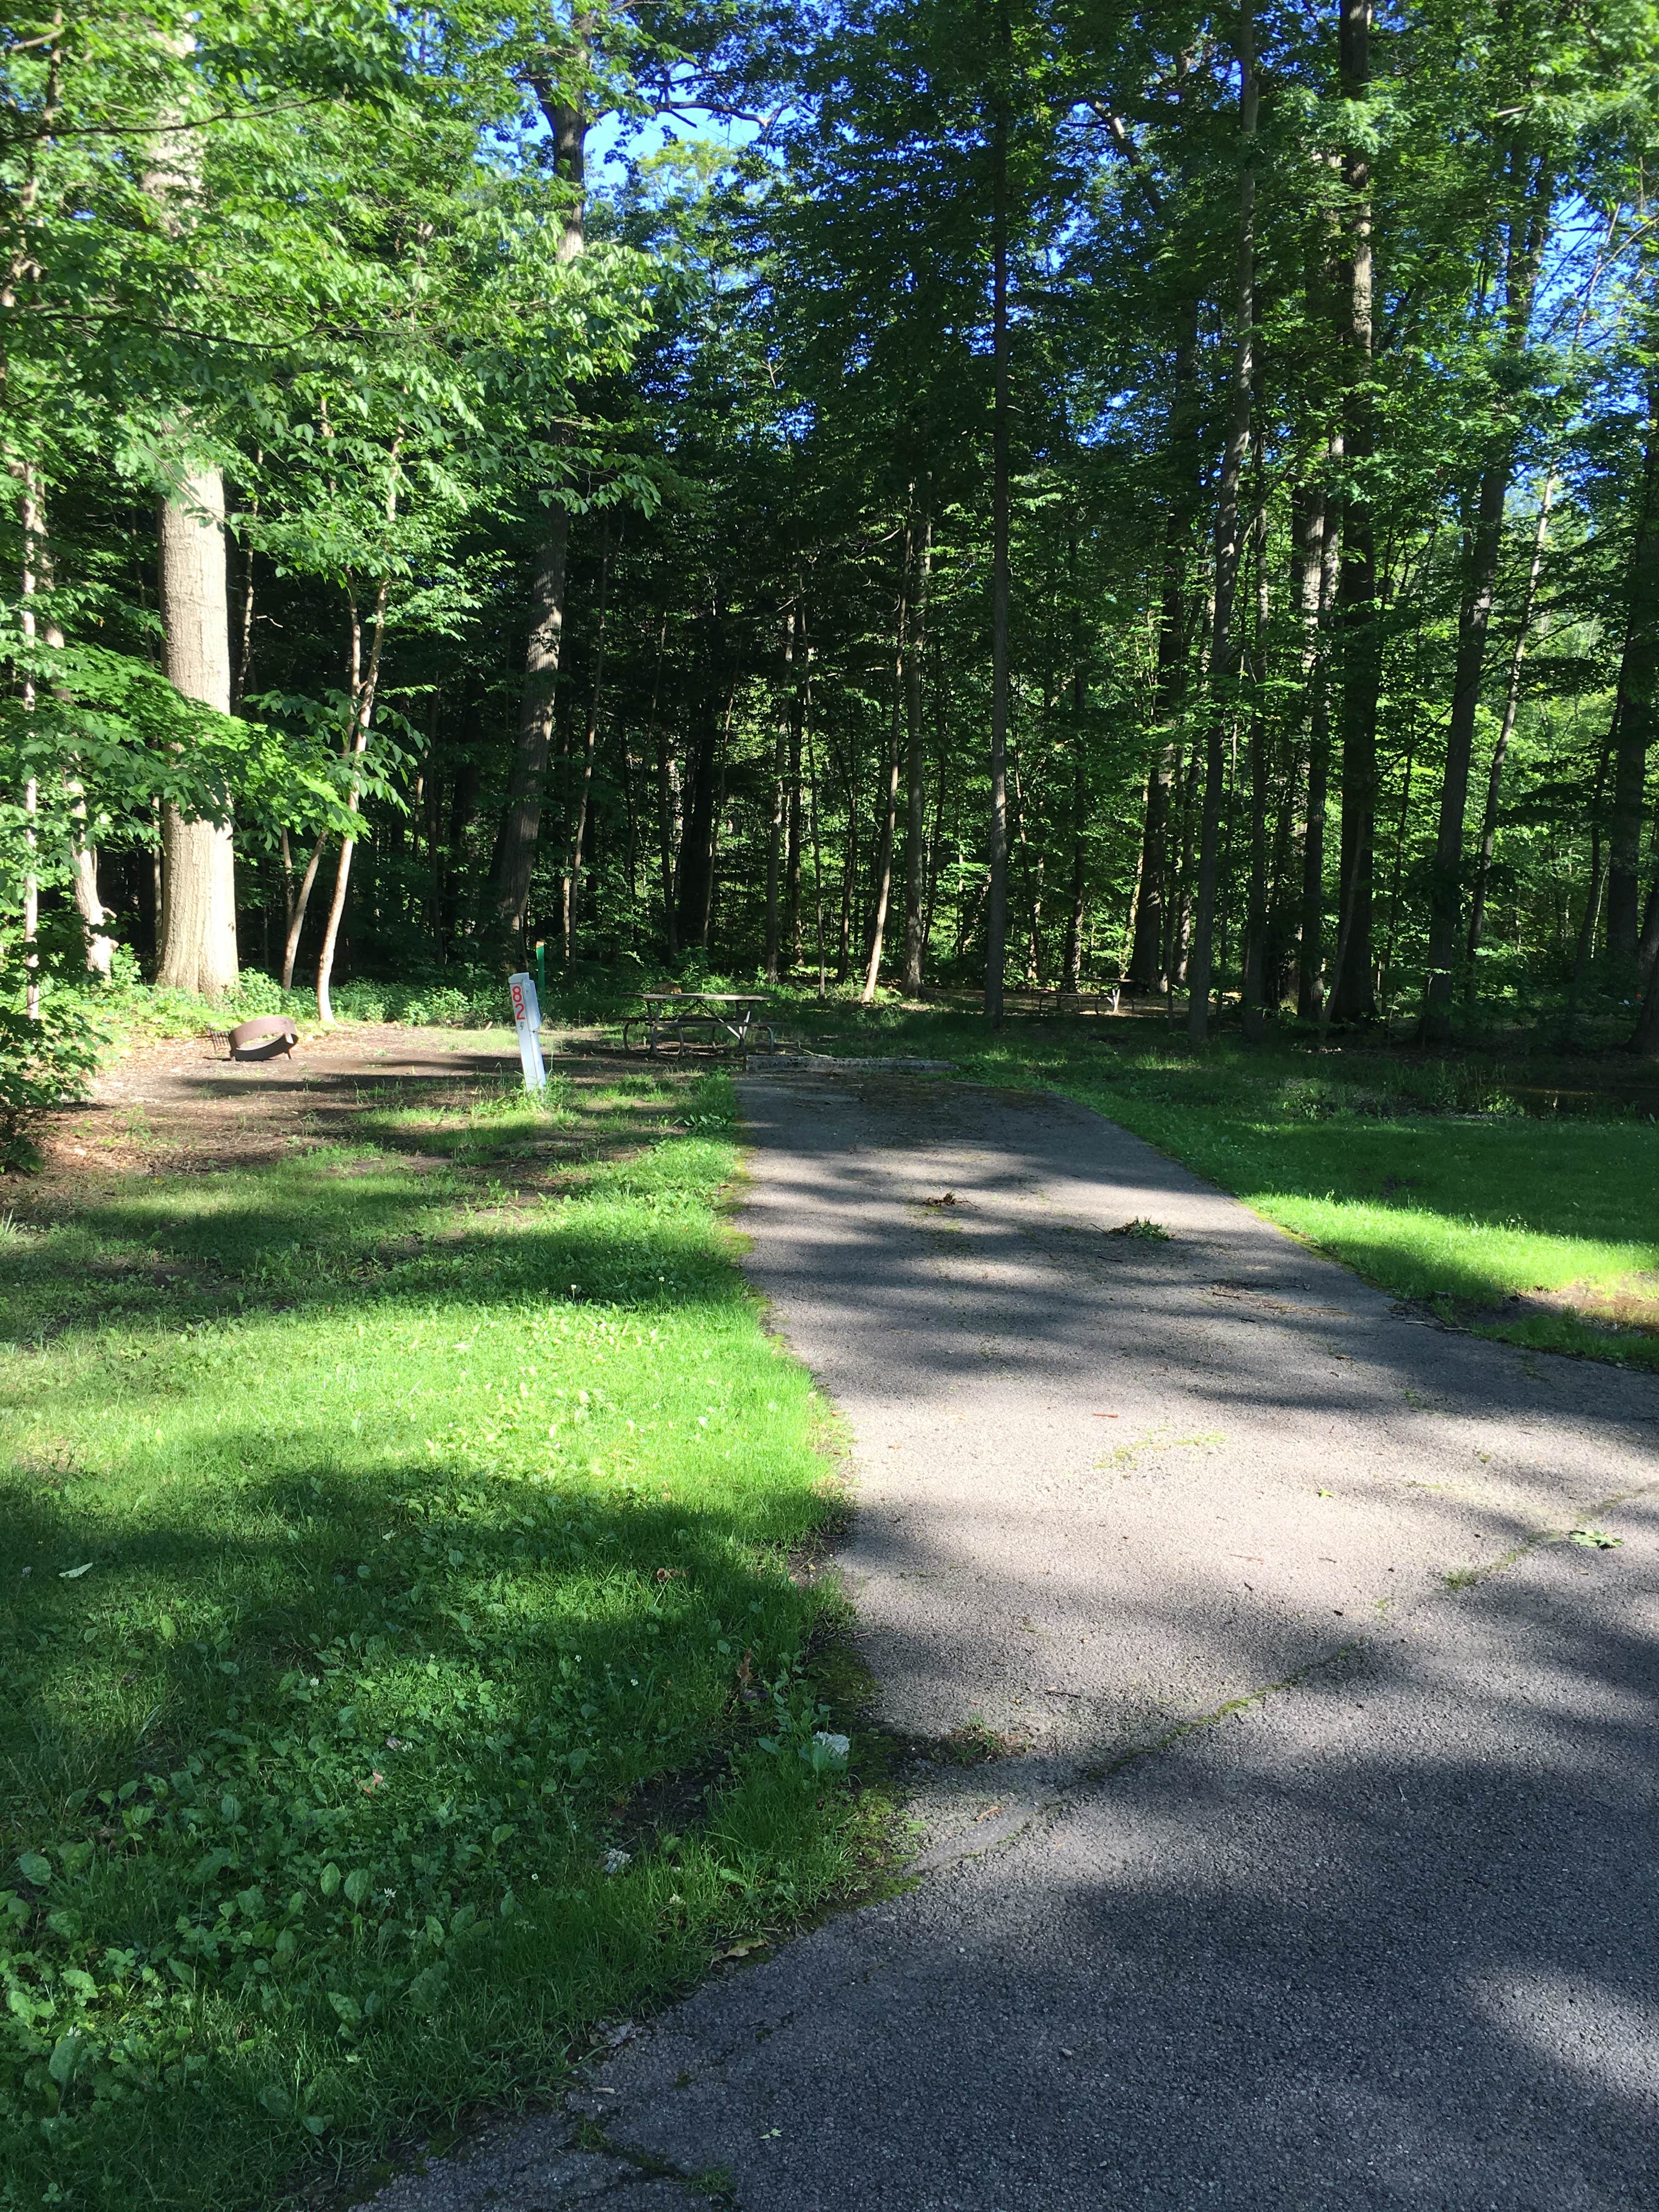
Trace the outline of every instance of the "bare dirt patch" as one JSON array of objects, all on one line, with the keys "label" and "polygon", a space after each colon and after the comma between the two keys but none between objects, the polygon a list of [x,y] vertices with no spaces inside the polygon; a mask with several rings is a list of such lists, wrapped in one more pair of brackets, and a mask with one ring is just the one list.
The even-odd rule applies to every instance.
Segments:
[{"label": "bare dirt patch", "polygon": [[[490,1091],[517,1081],[520,1060],[509,1032],[484,1032],[464,1043],[444,1033],[382,1024],[306,1036],[289,1057],[249,1064],[229,1060],[222,1038],[205,1036],[133,1043],[96,1078],[88,1102],[55,1115],[40,1134],[41,1170],[7,1190],[8,1201],[18,1213],[53,1212],[83,1192],[139,1176],[215,1171],[272,1162],[304,1147],[348,1143],[374,1122],[377,1143],[392,1142],[413,1170],[444,1164],[462,1172],[487,1164],[493,1176],[510,1166],[509,1182],[533,1190],[548,1174],[589,1160],[620,1156],[660,1131],[661,1099],[619,1108],[613,1094],[599,1110],[599,1094],[646,1071],[638,1061],[599,1049],[557,1059],[551,1064],[572,1109],[561,1125],[531,1140],[455,1150],[457,1123]],[[673,1071],[653,1064],[648,1073],[673,1080]]]}]

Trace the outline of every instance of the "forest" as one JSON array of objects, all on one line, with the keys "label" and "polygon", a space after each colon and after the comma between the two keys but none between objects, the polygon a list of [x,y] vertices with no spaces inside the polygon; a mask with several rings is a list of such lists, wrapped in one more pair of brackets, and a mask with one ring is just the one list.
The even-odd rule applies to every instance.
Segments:
[{"label": "forest", "polygon": [[1390,1025],[1431,1043],[1517,1025],[1659,1051],[1659,896],[1650,791],[1659,622],[1659,233],[1652,204],[1659,41],[1646,0],[1128,9],[1095,0],[713,0],[385,11],[262,5],[11,15],[3,32],[4,573],[0,872],[9,1050],[67,1024],[100,976],[262,1007],[371,982],[490,1002],[536,942],[559,978],[713,975],[877,993],[1078,991],[1126,981],[1198,1039],[1218,1023]]},{"label": "forest", "polygon": [[[1636,1723],[1659,1335],[1659,6],[1645,0],[450,0],[27,1],[0,33],[0,2212],[278,2212],[482,2201],[433,2179],[446,2145],[527,2107],[544,2134],[492,2202],[850,2204],[1533,2201],[1532,2144],[1552,2206],[1640,2192],[1639,1942],[1606,1943],[1651,1828]],[[763,2101],[679,2168],[563,2100],[679,1996],[725,1980],[721,2054],[750,2051]],[[646,990],[762,998],[781,1054],[648,1055],[619,1016]],[[1211,1827],[1175,1754],[1237,1759],[1365,1637],[1318,1690],[1323,1745],[1261,1765],[1283,1845],[1233,1796]],[[1106,1807],[1162,1790],[1138,1872],[1115,1826],[1029,1893],[1000,1870],[1059,1827],[1068,1771]],[[958,1860],[929,1906],[920,1790],[1026,1916],[999,1954]],[[742,2003],[808,1926],[835,1986],[743,2026]],[[1136,1945],[1187,2011],[1169,2032],[1097,1977]],[[1463,1668],[1469,1694],[1407,1734],[1363,1715]],[[545,1067],[512,1049],[508,977],[542,974]],[[928,1910],[945,1944],[934,1980],[894,1979],[902,1914]],[[879,1950],[896,2056],[845,2027]],[[1187,2189],[1152,2162],[1209,2132],[1220,2162]],[[1275,1894],[1260,2001],[1228,1998]],[[263,1016],[282,1038],[234,1062],[228,1032]],[[1080,2164],[1027,2178],[1067,2126]]]}]

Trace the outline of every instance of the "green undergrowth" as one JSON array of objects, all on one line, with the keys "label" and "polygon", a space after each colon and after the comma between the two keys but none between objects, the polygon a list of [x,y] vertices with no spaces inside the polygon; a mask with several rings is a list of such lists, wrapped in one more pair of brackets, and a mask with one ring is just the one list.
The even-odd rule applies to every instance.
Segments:
[{"label": "green undergrowth", "polygon": [[787,1929],[875,1878],[888,1815],[814,1734],[849,1723],[812,1661],[838,1601],[792,1578],[789,1557],[837,1511],[809,1380],[763,1332],[718,1212],[735,1163],[728,1083],[635,1080],[596,1097],[556,1083],[543,1111],[499,1087],[447,1114],[377,1090],[345,1144],[302,1139],[276,1165],[106,1180],[0,1234],[0,2201],[6,2208],[271,2207],[479,2103],[547,2093],[604,2021],[658,2003],[698,1977],[720,1946]]},{"label": "green undergrowth", "polygon": [[[1468,1053],[1426,1055],[1402,1047],[1286,1036],[1255,1048],[1225,1036],[1196,1049],[1156,1019],[1056,1020],[1011,1017],[996,1036],[960,1009],[857,1008],[807,1000],[796,1012],[799,1032],[878,1054],[902,1051],[953,1058],[963,1079],[1053,1086],[1096,1108],[1378,1285],[1508,1341],[1659,1370],[1659,1334],[1611,1321],[1595,1310],[1613,1302],[1659,1326],[1659,1077],[1618,1054],[1599,1059]],[[1571,1291],[1583,1311],[1505,1311],[1506,1301]]]}]

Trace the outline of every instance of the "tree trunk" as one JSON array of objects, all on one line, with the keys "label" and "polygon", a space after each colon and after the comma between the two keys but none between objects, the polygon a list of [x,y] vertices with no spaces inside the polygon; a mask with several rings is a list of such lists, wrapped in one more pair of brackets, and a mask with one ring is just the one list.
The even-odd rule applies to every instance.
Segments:
[{"label": "tree trunk", "polygon": [[[1462,611],[1434,855],[1431,872],[1427,981],[1422,1030],[1425,1042],[1449,1042],[1455,956],[1461,918],[1464,830],[1475,726],[1501,544],[1503,521],[1514,460],[1513,436],[1503,434],[1482,469],[1470,542],[1468,580]],[[1528,340],[1539,257],[1553,186],[1547,173],[1541,174],[1508,226],[1504,317],[1509,355],[1517,356]],[[1513,155],[1509,167],[1513,177],[1520,166]]]},{"label": "tree trunk", "polygon": [[925,833],[926,773],[921,665],[925,648],[931,562],[931,522],[930,485],[924,483],[904,664],[907,730],[906,777],[906,928],[902,988],[905,998],[916,999],[923,988],[926,836]]},{"label": "tree trunk", "polygon": [[[1185,694],[1188,650],[1186,560],[1192,513],[1199,497],[1202,462],[1200,416],[1191,396],[1191,364],[1196,341],[1195,329],[1175,347],[1167,444],[1171,484],[1163,520],[1162,568],[1153,707],[1154,753],[1149,767],[1129,981],[1142,991],[1156,991],[1162,981],[1166,939],[1165,915],[1171,866],[1170,795],[1177,751],[1175,728]],[[1199,301],[1194,293],[1192,313],[1196,325]]]},{"label": "tree trunk", "polygon": [[720,708],[723,645],[718,614],[707,617],[702,695],[697,704],[688,769],[688,786],[677,877],[679,945],[706,948],[713,890],[714,849],[720,765]]},{"label": "tree trunk", "polygon": [[1083,727],[1089,683],[1080,663],[1073,672],[1073,744],[1071,827],[1073,852],[1070,895],[1060,985],[1060,1000],[1076,997],[1080,990],[1084,926],[1087,906],[1088,762]]},{"label": "tree trunk", "polygon": [[[1332,976],[1327,1018],[1367,1019],[1374,1018],[1373,895],[1375,817],[1377,787],[1376,731],[1381,660],[1376,617],[1376,574],[1368,470],[1375,451],[1371,384],[1373,330],[1370,163],[1365,152],[1353,149],[1343,157],[1350,252],[1342,292],[1341,343],[1344,374],[1344,453],[1348,477],[1342,503],[1338,596],[1342,653],[1342,752],[1338,960]],[[1363,102],[1369,96],[1371,0],[1339,0],[1339,89],[1345,101]]]},{"label": "tree trunk", "polygon": [[1478,999],[1476,968],[1483,933],[1490,874],[1494,852],[1504,768],[1516,717],[1522,668],[1534,617],[1537,590],[1555,484],[1553,473],[1547,477],[1540,502],[1520,617],[1511,657],[1502,719],[1489,765],[1480,839],[1472,896],[1467,946],[1466,1003],[1472,1011]]},{"label": "tree trunk", "polygon": [[[496,854],[495,905],[499,927],[521,935],[526,921],[553,729],[562,647],[568,562],[568,510],[555,498],[548,507],[545,530],[534,559],[531,593],[531,613],[517,732],[509,775],[509,799]],[[561,101],[550,80],[533,71],[530,78],[551,137],[556,175],[572,188],[573,198],[565,209],[556,257],[562,264],[574,261],[585,251],[586,108]],[[584,58],[591,20],[586,9],[573,13],[572,29]]]},{"label": "tree trunk", "polygon": [[587,828],[599,730],[603,704],[608,586],[613,545],[608,528],[602,541],[592,672],[570,864],[563,890],[562,914],[563,964],[568,970],[574,961],[576,903]]},{"label": "tree trunk", "polygon": [[1308,780],[1303,854],[1298,940],[1297,1012],[1304,1020],[1319,1020],[1323,1006],[1324,863],[1330,757],[1329,688],[1325,629],[1336,584],[1338,534],[1336,516],[1328,494],[1321,487],[1310,495],[1304,514],[1304,538],[1299,550],[1299,596],[1304,639],[1302,664],[1309,728]]},{"label": "tree trunk", "polygon": [[[389,579],[383,577],[377,586],[368,665],[362,665],[361,629],[355,604],[352,609],[352,724],[348,752],[354,762],[366,750],[374,715],[386,630]],[[333,892],[319,954],[316,986],[319,1018],[325,1025],[333,1022],[331,992],[331,975],[340,925],[344,908],[356,841],[355,834],[342,836]],[[386,504],[388,527],[396,516],[400,434],[392,451],[392,471]],[[355,816],[360,808],[360,787],[354,774],[348,794],[348,809]]]},{"label": "tree trunk", "polygon": [[1620,673],[1607,919],[1608,951],[1615,962],[1634,965],[1638,957],[1640,890],[1638,868],[1648,758],[1659,708],[1659,371],[1656,368],[1648,379],[1644,470],[1626,587],[1626,637]]},{"label": "tree trunk", "polygon": [[1227,720],[1235,709],[1231,684],[1237,658],[1231,622],[1240,563],[1240,483],[1250,434],[1255,369],[1255,146],[1259,106],[1252,0],[1245,0],[1239,16],[1237,49],[1240,69],[1240,134],[1242,149],[1236,272],[1236,337],[1226,441],[1218,490],[1214,556],[1215,572],[1204,789],[1200,846],[1197,917],[1188,981],[1188,1031],[1194,1042],[1206,1037],[1214,951],[1215,920]]},{"label": "tree trunk", "polygon": [[1567,994],[1566,1030],[1570,1038],[1573,1031],[1595,940],[1605,895],[1607,872],[1603,854],[1602,807],[1610,757],[1616,735],[1614,731],[1602,745],[1594,790],[1591,822],[1590,878],[1577,937]]},{"label": "tree trunk", "polygon": [[[159,502],[159,562],[165,673],[180,694],[226,714],[230,712],[231,673],[222,479],[218,470],[191,463],[185,467],[177,494]],[[170,805],[162,811],[162,898],[156,981],[160,985],[217,999],[233,989],[238,978],[234,848],[230,825],[185,817]]]},{"label": "tree trunk", "polygon": [[809,683],[810,654],[805,602],[798,609],[796,646],[798,672],[790,702],[785,903],[781,965],[786,975],[799,966],[803,955],[802,915],[804,839],[803,744]]},{"label": "tree trunk", "polygon": [[1012,64],[1012,40],[1008,0],[996,0],[1000,48],[992,143],[992,236],[994,408],[993,438],[992,693],[987,958],[983,1012],[994,1026],[1002,1019],[1006,956],[1007,877],[1007,815],[1006,757],[1010,697],[1009,654],[1010,575],[1010,339],[1008,310],[1010,73]]},{"label": "tree trunk", "polygon": [[787,786],[795,690],[793,679],[796,638],[796,608],[792,605],[786,613],[782,685],[775,731],[771,808],[767,852],[767,871],[764,979],[769,987],[778,984],[784,923],[781,900],[785,866],[784,845],[787,812]]},{"label": "tree trunk", "polygon": [[1257,604],[1251,674],[1253,693],[1248,743],[1249,793],[1249,880],[1245,939],[1241,981],[1241,1007],[1243,1034],[1248,1041],[1258,1043],[1265,1036],[1268,924],[1268,744],[1267,719],[1267,637],[1270,608],[1267,551],[1267,498],[1259,435],[1255,447],[1255,513],[1252,528]]},{"label": "tree trunk", "polygon": [[915,516],[913,505],[907,512],[895,622],[892,697],[880,809],[878,817],[878,840],[866,972],[860,1001],[866,1006],[873,1003],[878,982],[892,884],[900,771],[899,739],[900,719],[907,706],[908,661],[908,628]]},{"label": "tree trunk", "polygon": [[288,914],[281,981],[283,991],[291,990],[300,942],[308,907],[326,841],[324,836],[316,840],[296,894],[292,889],[286,831],[282,841]]}]

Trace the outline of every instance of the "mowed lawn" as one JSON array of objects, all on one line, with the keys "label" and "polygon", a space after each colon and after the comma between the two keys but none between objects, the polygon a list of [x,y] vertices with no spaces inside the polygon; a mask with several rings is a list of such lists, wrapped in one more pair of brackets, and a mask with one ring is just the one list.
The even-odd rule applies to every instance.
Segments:
[{"label": "mowed lawn", "polygon": [[215,1172],[102,1178],[47,1223],[7,1221],[0,1243],[0,2201],[12,2212],[43,2206],[268,2207],[480,2101],[548,2091],[597,2029],[695,1979],[732,1941],[780,1930],[869,1878],[883,1816],[814,1735],[831,1723],[809,1674],[809,1644],[833,1601],[791,1577],[790,1553],[836,1510],[808,1379],[763,1332],[718,1212],[734,1163],[730,1085],[716,1077],[530,1106],[509,1084],[447,1113],[370,1099],[344,1142],[297,1141],[289,1159]]},{"label": "mowed lawn", "polygon": [[[1592,1353],[1659,1370],[1659,1336],[1606,1328],[1564,1311],[1492,1314],[1510,1296],[1578,1289],[1613,1297],[1659,1270],[1659,1127],[1650,1122],[1495,1118],[1477,1121],[1426,1116],[1381,1120],[1346,1113],[1316,1123],[1127,1097],[1116,1088],[1079,1083],[1075,1092],[1273,1220],[1401,1297],[1472,1310],[1475,1328],[1542,1349]],[[1659,1324],[1659,1279],[1632,1286]]]}]

